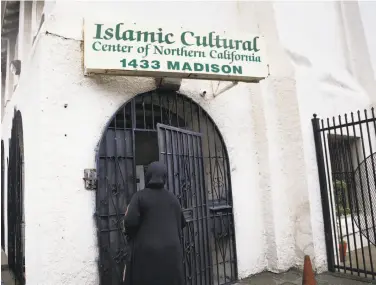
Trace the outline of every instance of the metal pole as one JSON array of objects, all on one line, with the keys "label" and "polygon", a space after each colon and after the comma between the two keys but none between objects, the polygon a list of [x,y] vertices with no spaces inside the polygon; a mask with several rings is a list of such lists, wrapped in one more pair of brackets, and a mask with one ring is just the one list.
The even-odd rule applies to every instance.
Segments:
[{"label": "metal pole", "polygon": [[320,130],[320,120],[318,119],[316,113],[313,116],[312,122],[314,137],[319,178],[321,196],[323,215],[324,226],[326,246],[328,269],[330,271],[335,272],[334,263],[333,240],[332,235],[331,216],[330,211],[330,207],[328,197],[329,194],[327,188],[327,181],[325,171],[325,164],[322,143],[321,135]]}]

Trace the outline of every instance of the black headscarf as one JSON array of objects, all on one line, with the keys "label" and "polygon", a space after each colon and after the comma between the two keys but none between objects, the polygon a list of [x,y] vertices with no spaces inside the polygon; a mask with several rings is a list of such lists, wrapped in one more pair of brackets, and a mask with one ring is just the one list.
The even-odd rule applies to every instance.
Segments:
[{"label": "black headscarf", "polygon": [[162,162],[157,161],[150,163],[147,169],[145,177],[146,187],[149,188],[156,189],[160,189],[164,187],[166,180],[167,174],[167,170],[165,166]]}]

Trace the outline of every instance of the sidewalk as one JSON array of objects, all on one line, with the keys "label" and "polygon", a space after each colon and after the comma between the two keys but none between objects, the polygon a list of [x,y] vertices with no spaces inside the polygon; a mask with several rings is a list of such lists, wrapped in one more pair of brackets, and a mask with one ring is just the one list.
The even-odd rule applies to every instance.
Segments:
[{"label": "sidewalk", "polygon": [[[248,280],[243,280],[235,285],[302,285],[302,272],[295,270],[291,270],[285,273],[277,274],[267,272],[261,273],[253,276],[247,279]],[[324,273],[316,276],[317,285],[363,285],[376,284],[376,281],[371,280],[364,282],[365,281],[360,281],[351,276],[347,275],[340,275],[328,273]]]},{"label": "sidewalk", "polygon": [[1,250],[1,285],[16,285],[16,282],[13,277],[9,270],[8,265],[7,258],[3,250]]},{"label": "sidewalk", "polygon": [[[240,281],[234,285],[302,285],[302,273],[296,270],[291,270],[285,273],[277,274],[267,272],[261,273],[253,276],[245,280]],[[365,281],[360,281],[353,277],[348,275],[340,275],[340,276],[329,273],[325,273],[316,276],[317,285],[365,285],[376,284],[376,281],[371,280],[364,282]],[[6,256],[2,250],[2,268],[1,281],[2,281],[1,285],[15,285],[15,282],[7,268],[7,263]]]}]

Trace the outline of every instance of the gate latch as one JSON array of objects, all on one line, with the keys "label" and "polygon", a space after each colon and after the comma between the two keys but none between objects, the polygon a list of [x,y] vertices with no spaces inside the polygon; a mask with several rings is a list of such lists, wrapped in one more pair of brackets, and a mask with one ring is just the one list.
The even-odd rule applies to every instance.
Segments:
[{"label": "gate latch", "polygon": [[85,189],[88,190],[96,190],[97,188],[97,176],[96,169],[84,169],[84,178],[83,178],[85,185]]}]

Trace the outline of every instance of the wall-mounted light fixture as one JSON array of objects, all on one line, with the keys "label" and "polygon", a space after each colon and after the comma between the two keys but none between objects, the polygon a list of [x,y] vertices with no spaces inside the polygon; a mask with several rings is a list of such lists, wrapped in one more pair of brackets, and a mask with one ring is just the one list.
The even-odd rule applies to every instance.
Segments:
[{"label": "wall-mounted light fixture", "polygon": [[11,60],[10,66],[11,72],[15,75],[20,75],[21,71],[21,61],[19,60],[13,60],[12,62]]},{"label": "wall-mounted light fixture", "polygon": [[178,91],[180,88],[182,81],[182,79],[180,78],[170,78],[166,77],[164,78],[155,78],[156,84],[159,89],[173,91]]},{"label": "wall-mounted light fixture", "polygon": [[216,97],[221,94],[230,89],[238,84],[238,82],[236,81],[232,81],[234,82],[227,82],[229,83],[220,90],[216,91],[216,93],[212,95],[215,97]]}]

